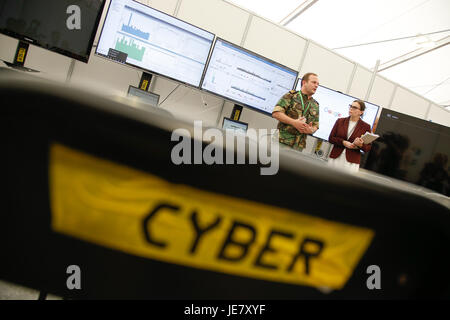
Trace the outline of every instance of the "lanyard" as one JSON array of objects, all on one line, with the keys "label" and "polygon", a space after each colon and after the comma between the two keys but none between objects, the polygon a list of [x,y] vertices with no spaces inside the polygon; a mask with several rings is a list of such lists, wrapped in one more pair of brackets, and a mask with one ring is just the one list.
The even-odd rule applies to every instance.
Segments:
[{"label": "lanyard", "polygon": [[302,116],[306,116],[305,115],[309,109],[311,102],[311,100],[308,104],[306,110],[305,109],[304,103],[302,95],[302,93],[300,90],[300,94],[302,106],[302,112],[303,110]]}]

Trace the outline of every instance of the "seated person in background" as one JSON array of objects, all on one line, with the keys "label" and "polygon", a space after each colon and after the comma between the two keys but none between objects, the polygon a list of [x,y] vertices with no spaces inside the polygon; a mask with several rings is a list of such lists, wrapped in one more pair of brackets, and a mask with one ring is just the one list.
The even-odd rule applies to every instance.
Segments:
[{"label": "seated person in background", "polygon": [[433,161],[426,163],[421,171],[419,180],[417,184],[421,185],[427,188],[441,193],[449,197],[450,191],[449,187],[450,185],[450,178],[447,171],[448,156],[439,152],[434,155]]},{"label": "seated person in background", "polygon": [[354,171],[358,171],[361,158],[361,150],[367,152],[371,149],[371,144],[364,144],[362,139],[360,138],[364,133],[371,131],[370,125],[362,120],[361,117],[365,109],[365,105],[363,101],[359,100],[355,100],[349,107],[349,117],[337,119],[329,137],[329,142],[333,144],[333,148],[329,156],[328,162],[330,166],[344,168]]}]

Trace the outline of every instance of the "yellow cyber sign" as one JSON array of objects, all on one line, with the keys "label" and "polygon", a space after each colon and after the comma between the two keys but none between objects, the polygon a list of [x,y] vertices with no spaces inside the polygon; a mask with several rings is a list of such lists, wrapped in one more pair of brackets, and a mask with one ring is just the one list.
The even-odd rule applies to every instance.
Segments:
[{"label": "yellow cyber sign", "polygon": [[361,257],[367,249],[374,235],[373,230],[334,222],[281,208],[205,191],[185,185],[171,183],[156,176],[86,154],[54,143],[50,152],[50,192],[53,230],[68,235],[131,254],[166,262],[235,275],[292,284],[341,289],[348,280]]}]

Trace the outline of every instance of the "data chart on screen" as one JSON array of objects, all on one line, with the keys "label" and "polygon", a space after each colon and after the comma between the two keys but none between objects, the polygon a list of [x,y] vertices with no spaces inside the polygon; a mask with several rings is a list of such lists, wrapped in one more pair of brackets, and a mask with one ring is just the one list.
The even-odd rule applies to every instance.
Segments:
[{"label": "data chart on screen", "polygon": [[239,103],[256,109],[265,113],[271,114],[275,105],[283,95],[293,88],[297,76],[297,72],[268,60],[225,41],[221,39],[217,39],[208,65],[202,85],[202,89],[212,92]]},{"label": "data chart on screen", "polygon": [[125,63],[195,86],[199,86],[200,82],[211,47],[214,38],[214,34],[194,26],[161,12],[131,0],[112,0],[109,7],[98,45],[96,53],[105,57],[118,56],[117,52],[126,57]]}]

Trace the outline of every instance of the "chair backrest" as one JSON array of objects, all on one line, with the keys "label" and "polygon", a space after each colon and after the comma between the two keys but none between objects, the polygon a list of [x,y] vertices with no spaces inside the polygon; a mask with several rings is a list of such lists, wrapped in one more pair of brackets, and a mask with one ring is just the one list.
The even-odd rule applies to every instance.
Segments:
[{"label": "chair backrest", "polygon": [[[450,224],[448,207],[417,193],[364,177],[336,171],[312,159],[281,150],[277,175],[261,175],[260,165],[250,163],[248,153],[245,164],[209,165],[201,158],[201,164],[174,164],[173,154],[183,141],[195,151],[198,141],[187,135],[196,129],[190,124],[155,112],[149,113],[78,90],[6,72],[0,72],[0,129],[3,139],[1,165],[6,192],[2,193],[0,245],[0,278],[69,298],[228,299],[333,299],[354,298],[358,299],[448,297],[448,280],[444,276],[450,266]],[[172,134],[176,128],[184,129],[185,139]],[[378,270],[381,274],[381,290],[369,289],[378,285]],[[76,273],[70,266],[79,266],[80,278]],[[203,140],[202,150],[212,146]],[[80,279],[81,289],[73,288]]]}]

